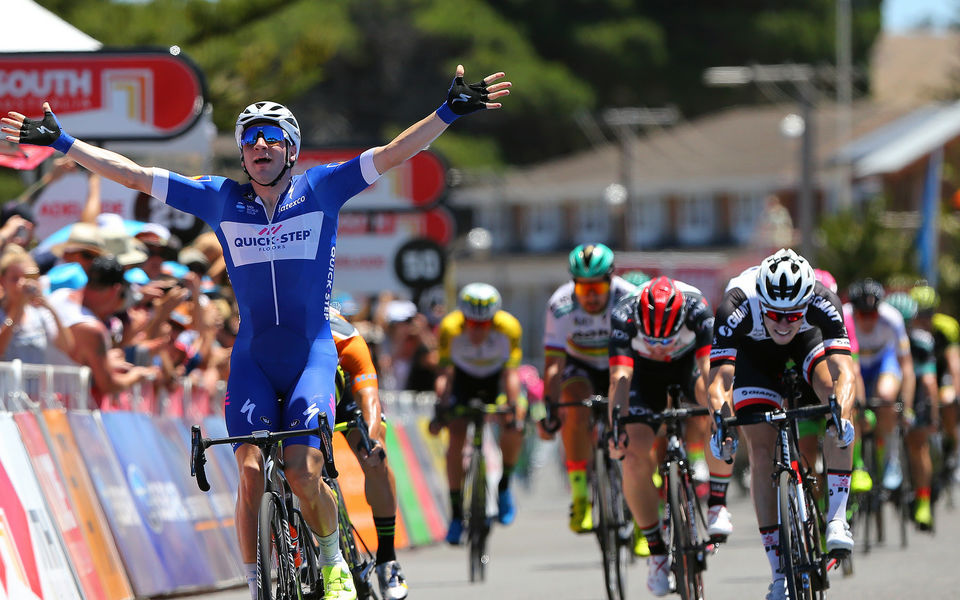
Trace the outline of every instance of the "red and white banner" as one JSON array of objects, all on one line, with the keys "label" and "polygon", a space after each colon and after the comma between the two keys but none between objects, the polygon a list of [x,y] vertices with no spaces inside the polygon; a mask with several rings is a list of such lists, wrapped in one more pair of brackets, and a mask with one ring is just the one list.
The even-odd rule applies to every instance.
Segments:
[{"label": "red and white banner", "polygon": [[76,137],[99,142],[126,140],[156,140],[174,137],[188,131],[200,117],[205,102],[205,86],[200,70],[175,47],[168,50],[141,50],[33,53],[0,53],[0,106],[4,112],[12,110],[34,117],[41,116],[42,102],[48,101],[66,130]]}]

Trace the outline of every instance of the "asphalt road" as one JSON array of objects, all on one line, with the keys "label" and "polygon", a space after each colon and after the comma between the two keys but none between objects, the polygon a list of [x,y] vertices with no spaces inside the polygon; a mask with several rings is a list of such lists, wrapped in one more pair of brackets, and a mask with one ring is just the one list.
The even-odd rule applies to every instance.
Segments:
[{"label": "asphalt road", "polygon": [[[566,528],[568,496],[558,469],[551,455],[545,467],[539,470],[529,490],[517,485],[519,518],[512,526],[493,529],[486,582],[478,584],[468,583],[466,550],[443,545],[402,551],[399,557],[410,584],[411,600],[449,600],[545,598],[564,600],[602,600],[604,592],[598,545],[592,535],[574,535]],[[855,575],[845,578],[838,569],[832,572],[828,597],[877,600],[889,598],[957,598],[960,594],[960,574],[957,570],[957,541],[960,536],[960,511],[939,510],[936,535],[922,534],[911,529],[908,549],[902,550],[897,542],[874,548],[869,555],[855,552]],[[709,561],[705,577],[706,597],[720,599],[764,598],[770,577],[749,498],[731,486],[729,498],[735,529],[733,536]],[[630,570],[629,597],[652,598],[645,586],[646,566],[641,559]],[[220,600],[244,600],[250,597],[244,587],[195,597]]]}]

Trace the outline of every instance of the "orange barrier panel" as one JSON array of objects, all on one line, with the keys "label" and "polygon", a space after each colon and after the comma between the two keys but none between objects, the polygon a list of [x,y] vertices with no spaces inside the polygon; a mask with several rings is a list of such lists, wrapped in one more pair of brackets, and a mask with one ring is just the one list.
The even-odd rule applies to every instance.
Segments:
[{"label": "orange barrier panel", "polygon": [[87,600],[98,600],[107,598],[99,576],[93,564],[91,548],[87,544],[54,462],[35,415],[28,412],[14,413],[14,419],[20,431],[21,439],[28,454],[40,487],[62,536],[66,549],[71,560],[79,583]]},{"label": "orange barrier panel", "polygon": [[51,451],[65,477],[64,482],[88,546],[91,548],[94,566],[106,591],[106,597],[111,600],[122,600],[135,597],[125,573],[111,533],[108,528],[95,491],[70,429],[65,410],[50,409],[42,412],[51,438]]},{"label": "orange barrier panel", "polygon": [[[376,531],[371,510],[366,501],[364,490],[365,481],[363,472],[354,454],[350,448],[343,435],[334,435],[333,442],[336,466],[339,473],[338,481],[352,522],[363,540],[371,550],[376,548],[377,544]],[[395,537],[395,546],[399,548],[407,547],[408,543],[407,532],[398,513],[397,518]]]}]

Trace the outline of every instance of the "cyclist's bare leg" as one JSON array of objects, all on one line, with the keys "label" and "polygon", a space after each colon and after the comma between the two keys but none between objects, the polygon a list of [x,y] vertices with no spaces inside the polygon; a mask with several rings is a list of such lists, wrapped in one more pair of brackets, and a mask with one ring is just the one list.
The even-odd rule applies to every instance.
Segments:
[{"label": "cyclist's bare leg", "polygon": [[906,442],[910,463],[911,482],[916,490],[924,489],[929,490],[932,478],[932,462],[930,453],[929,434],[929,429],[925,427],[918,427],[911,430],[906,437]]},{"label": "cyclist's bare leg", "polygon": [[[567,462],[588,462],[591,456],[593,445],[593,440],[589,409],[585,407],[562,407],[561,412],[562,423],[561,432]],[[566,403],[578,402],[586,399],[594,393],[589,382],[583,379],[571,379],[564,383],[561,394],[561,402]]]},{"label": "cyclist's bare leg", "polygon": [[877,420],[875,428],[877,439],[881,443],[885,443],[889,435],[893,430],[896,424],[897,416],[893,406],[899,393],[901,382],[898,377],[890,373],[881,373],[878,378],[875,389],[875,394],[884,405],[874,410]]},{"label": "cyclist's bare leg", "polygon": [[[396,513],[396,489],[394,475],[385,455],[381,460],[378,453],[366,458],[366,453],[359,445],[362,439],[360,433],[356,431],[350,431],[346,437],[363,471],[365,480],[365,497],[374,517],[393,517]],[[384,430],[380,427],[380,433],[376,439],[382,448],[386,448]]]},{"label": "cyclist's bare leg", "polygon": [[[819,445],[819,439],[817,435],[803,435],[798,441],[799,449],[804,462],[810,470],[816,469],[816,463],[820,452]],[[814,493],[819,497],[819,493],[822,486],[818,486],[814,489]],[[818,479],[820,474],[817,473]]]},{"label": "cyclist's bare leg", "polygon": [[512,466],[516,465],[522,452],[524,433],[523,429],[518,429],[512,425],[504,424],[500,437],[500,445],[502,456],[503,464]]},{"label": "cyclist's bare leg", "polygon": [[625,453],[623,464],[623,494],[636,523],[643,527],[659,521],[659,493],[651,478],[657,468],[657,464],[651,451],[655,437],[651,428],[643,424],[635,423],[626,425],[626,430],[629,440]]},{"label": "cyclist's bare leg", "polygon": [[338,524],[338,506],[336,496],[322,478],[324,459],[321,450],[306,445],[298,444],[286,447],[284,451],[285,475],[293,493],[299,498],[303,515],[310,528],[320,536],[327,536],[336,531]]},{"label": "cyclist's bare leg", "polygon": [[758,522],[762,526],[777,524],[777,499],[775,486],[769,484],[772,480],[774,465],[773,461],[777,451],[777,431],[765,423],[740,427],[741,435],[746,439],[750,468],[751,479],[753,483],[750,487]]},{"label": "cyclist's bare leg", "polygon": [[235,458],[238,465],[240,481],[235,515],[238,540],[242,559],[245,564],[256,563],[257,545],[258,511],[265,485],[263,471],[262,456],[259,448],[250,444],[243,444],[235,451]]},{"label": "cyclist's bare leg", "polygon": [[453,419],[447,425],[449,442],[446,454],[446,470],[449,490],[454,491],[462,490],[464,474],[463,453],[467,430],[467,421],[463,419]]}]

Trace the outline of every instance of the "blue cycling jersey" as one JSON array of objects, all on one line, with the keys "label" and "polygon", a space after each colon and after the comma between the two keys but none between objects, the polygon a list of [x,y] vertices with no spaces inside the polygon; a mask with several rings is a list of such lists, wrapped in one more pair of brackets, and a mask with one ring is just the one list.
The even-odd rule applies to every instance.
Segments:
[{"label": "blue cycling jersey", "polygon": [[[226,265],[240,311],[240,326],[232,354],[225,409],[229,435],[238,436],[262,429],[281,430],[315,426],[319,412],[327,413],[333,424],[334,382],[337,355],[327,314],[333,287],[336,237],[339,210],[344,203],[380,177],[373,163],[372,149],[349,161],[310,168],[304,174],[294,176],[270,216],[251,186],[222,177],[210,176],[191,178],[155,168],[152,195],[178,209],[201,218],[214,230],[223,248]],[[293,438],[289,442],[317,446],[317,438]]]}]

